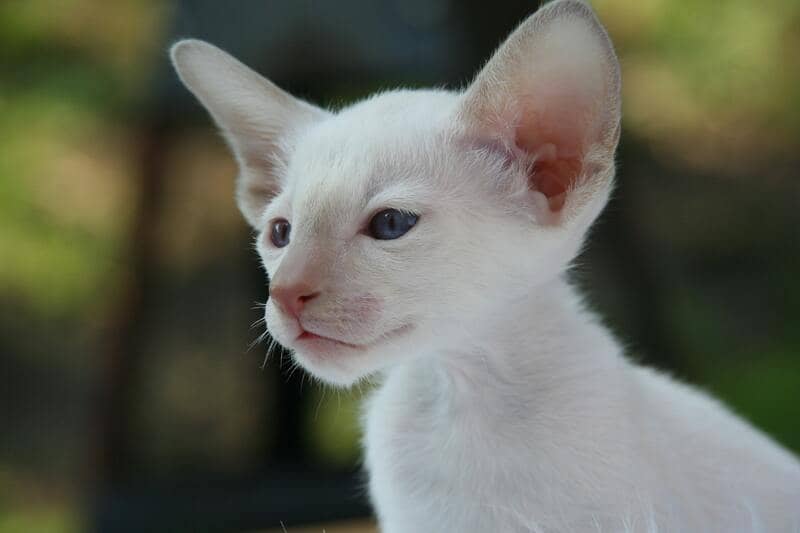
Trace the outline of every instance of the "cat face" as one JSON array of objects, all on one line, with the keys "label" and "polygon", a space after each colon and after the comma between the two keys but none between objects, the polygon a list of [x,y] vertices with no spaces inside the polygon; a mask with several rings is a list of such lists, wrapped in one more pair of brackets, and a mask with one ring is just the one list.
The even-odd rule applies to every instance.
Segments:
[{"label": "cat face", "polygon": [[[270,278],[273,296],[266,306],[266,320],[271,332],[282,344],[294,349],[296,359],[314,374],[336,383],[346,383],[405,355],[415,355],[415,346],[431,347],[473,325],[490,306],[501,306],[504,297],[513,297],[543,274],[545,257],[532,252],[541,240],[528,207],[526,174],[508,167],[505,158],[469,141],[452,128],[452,116],[460,102],[457,96],[446,92],[396,92],[380,95],[309,127],[296,138],[285,165],[285,185],[263,213],[257,247]],[[405,234],[393,239],[379,239],[370,233],[370,221],[388,209],[415,215],[417,221]],[[291,224],[289,243],[280,248],[272,240],[273,223],[284,219]],[[293,301],[312,295],[301,304],[290,310]]]},{"label": "cat face", "polygon": [[200,41],[183,41],[172,48],[173,60],[181,77],[211,113],[224,132],[239,163],[238,197],[242,212],[257,232],[256,246],[271,282],[265,317],[271,334],[312,374],[334,384],[347,384],[405,358],[425,355],[446,347],[479,326],[487,313],[501,313],[508,303],[561,273],[578,251],[586,230],[602,208],[610,191],[619,122],[619,77],[617,63],[605,33],[584,3],[569,0],[551,3],[516,29],[466,91],[392,91],[333,113],[295,99],[220,50]]}]

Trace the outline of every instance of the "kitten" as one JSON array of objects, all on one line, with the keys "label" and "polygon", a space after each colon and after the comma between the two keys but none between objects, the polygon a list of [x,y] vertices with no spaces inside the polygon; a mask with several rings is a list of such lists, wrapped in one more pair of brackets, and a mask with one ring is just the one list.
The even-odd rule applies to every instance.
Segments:
[{"label": "kitten", "polygon": [[610,40],[590,8],[579,0],[559,0],[546,5],[514,31],[464,92],[391,90],[334,113],[296,99],[217,48],[195,39],[178,42],[171,53],[180,78],[206,107],[224,133],[239,164],[238,201],[245,218],[258,231],[257,248],[271,281],[266,317],[271,334],[314,376],[342,387],[376,374],[382,383],[366,404],[365,437],[371,496],[384,533],[433,532],[669,531],[674,532],[800,531],[800,463],[786,451],[701,392],[626,360],[620,345],[589,311],[565,279],[565,273],[612,190],[615,151],[620,131],[620,72]]}]

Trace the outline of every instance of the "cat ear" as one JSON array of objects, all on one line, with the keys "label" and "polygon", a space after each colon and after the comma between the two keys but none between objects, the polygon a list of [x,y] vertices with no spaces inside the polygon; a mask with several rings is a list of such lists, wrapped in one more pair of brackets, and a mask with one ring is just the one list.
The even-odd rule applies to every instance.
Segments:
[{"label": "cat ear", "polygon": [[595,218],[607,200],[613,177],[613,158],[620,130],[620,79],[619,66],[610,40],[589,6],[579,0],[558,0],[544,6],[520,25],[500,47],[464,94],[459,114],[469,136],[484,145],[494,146],[528,166],[528,184],[536,201],[537,219],[555,224],[580,218],[587,219],[586,227]]},{"label": "cat ear", "polygon": [[262,213],[269,200],[277,194],[281,188],[279,166],[286,159],[285,151],[293,133],[304,126],[324,118],[328,113],[290,95],[225,52],[204,41],[190,39],[180,41],[172,46],[170,53],[173,64],[181,80],[206,108],[222,131],[238,161],[237,200],[244,217],[252,226],[257,227]]}]

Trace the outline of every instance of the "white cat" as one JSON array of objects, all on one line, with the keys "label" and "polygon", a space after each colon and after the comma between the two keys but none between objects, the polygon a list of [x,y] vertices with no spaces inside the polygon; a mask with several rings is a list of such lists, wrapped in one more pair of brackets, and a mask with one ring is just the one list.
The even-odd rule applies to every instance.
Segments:
[{"label": "white cat", "polygon": [[547,5],[516,29],[465,91],[389,91],[333,113],[294,98],[217,48],[189,39],[175,44],[171,56],[182,80],[207,108],[224,133],[240,165],[238,197],[242,213],[258,232],[257,247],[272,283],[265,316],[271,332],[310,373],[327,382],[343,386],[376,374],[382,382],[365,407],[366,457],[372,498],[384,533],[435,532],[590,532],[644,531],[679,532],[800,531],[800,463],[786,451],[703,393],[627,361],[619,344],[589,311],[565,280],[565,273],[612,190],[615,151],[620,129],[620,73],[612,44],[589,7],[578,0],[560,0]]}]

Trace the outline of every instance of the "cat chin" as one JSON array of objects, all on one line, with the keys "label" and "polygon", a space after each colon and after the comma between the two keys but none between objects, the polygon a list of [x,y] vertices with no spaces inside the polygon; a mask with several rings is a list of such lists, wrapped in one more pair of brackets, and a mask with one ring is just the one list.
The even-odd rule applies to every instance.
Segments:
[{"label": "cat chin", "polygon": [[368,369],[362,368],[350,361],[350,357],[340,355],[311,353],[294,350],[293,355],[296,362],[310,374],[325,383],[337,387],[347,388],[353,385],[361,379],[370,374]]},{"label": "cat chin", "polygon": [[328,384],[340,387],[348,387],[369,376],[378,372],[407,353],[403,346],[411,326],[404,326],[372,344],[359,346],[315,336],[301,337],[292,342],[291,347],[295,361],[313,376]]},{"label": "cat chin", "polygon": [[320,380],[330,385],[344,388],[349,387],[378,370],[376,363],[381,358],[366,349],[357,349],[345,347],[341,349],[334,348],[323,351],[315,349],[293,348],[293,356],[296,362],[309,373]]}]

